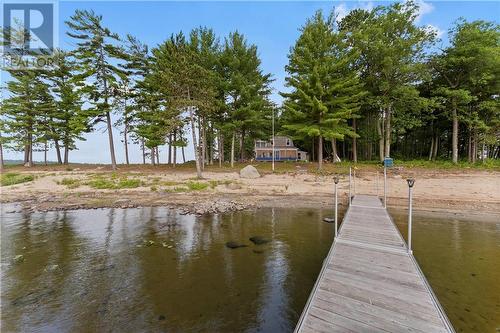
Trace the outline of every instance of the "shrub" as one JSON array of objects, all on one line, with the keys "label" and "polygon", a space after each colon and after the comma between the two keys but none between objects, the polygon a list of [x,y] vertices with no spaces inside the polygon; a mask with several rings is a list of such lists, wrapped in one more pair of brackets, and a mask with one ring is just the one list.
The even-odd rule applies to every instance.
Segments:
[{"label": "shrub", "polygon": [[80,181],[79,179],[71,178],[63,178],[58,184],[62,185],[66,185],[68,188],[73,189],[71,188],[76,188],[80,186]]},{"label": "shrub", "polygon": [[186,184],[189,190],[195,191],[202,190],[206,189],[207,188],[209,184],[205,183],[189,181]]},{"label": "shrub", "polygon": [[34,180],[34,176],[30,174],[9,173],[6,173],[2,175],[1,174],[0,181],[1,186],[8,186],[26,182],[33,181]]}]

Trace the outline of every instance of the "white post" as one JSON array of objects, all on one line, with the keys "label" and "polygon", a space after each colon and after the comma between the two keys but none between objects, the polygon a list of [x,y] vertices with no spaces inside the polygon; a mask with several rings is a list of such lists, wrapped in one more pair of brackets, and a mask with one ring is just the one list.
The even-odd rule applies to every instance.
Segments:
[{"label": "white post", "polygon": [[336,176],[334,177],[334,181],[335,195],[334,193],[335,199],[335,217],[334,215],[335,221],[335,226],[334,224],[335,230],[335,234],[334,232],[335,239],[337,238],[338,222],[337,223],[338,217],[338,200],[337,189],[337,185],[339,180],[338,176]]},{"label": "white post", "polygon": [[272,170],[274,174],[275,168],[275,152],[274,127],[274,108],[272,111],[272,151]]},{"label": "white post", "polygon": [[384,166],[384,208],[387,208],[387,173],[385,163]]},{"label": "white post", "polygon": [[351,177],[352,171],[351,166],[349,169],[349,196],[348,201],[350,206],[352,204],[351,195],[351,181],[352,175]]},{"label": "white post", "polygon": [[412,255],[412,191],[415,180],[412,178],[407,179],[407,180],[409,188],[409,193],[408,214],[408,253]]},{"label": "white post", "polygon": [[356,193],[356,172],[355,170],[357,169],[354,169],[353,174],[353,194],[355,197]]}]

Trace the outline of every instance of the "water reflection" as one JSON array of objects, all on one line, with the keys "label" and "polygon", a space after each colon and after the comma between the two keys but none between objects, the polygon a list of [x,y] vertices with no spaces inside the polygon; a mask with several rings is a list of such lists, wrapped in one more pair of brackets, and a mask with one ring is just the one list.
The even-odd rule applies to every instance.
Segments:
[{"label": "water reflection", "polygon": [[[333,232],[331,225],[320,221],[327,212],[307,210],[268,209],[215,216],[195,217],[164,208],[110,209],[39,213],[5,213],[13,207],[4,204],[1,208],[2,292],[2,332],[25,331],[149,331],[219,331],[276,332],[292,330],[302,310],[332,240]],[[248,247],[231,250],[224,246],[229,240],[244,243]],[[256,235],[272,240],[267,244],[255,245],[248,239]],[[16,264],[11,260],[17,255],[23,255],[25,260]]]}]

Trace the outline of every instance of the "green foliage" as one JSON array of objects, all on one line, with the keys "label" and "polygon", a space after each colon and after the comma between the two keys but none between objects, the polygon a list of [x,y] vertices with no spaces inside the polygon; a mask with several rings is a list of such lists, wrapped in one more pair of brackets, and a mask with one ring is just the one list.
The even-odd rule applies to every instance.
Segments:
[{"label": "green foliage", "polygon": [[81,184],[81,183],[80,179],[72,178],[63,178],[59,183],[60,185],[64,185],[71,189],[79,187]]},{"label": "green foliage", "polygon": [[210,184],[200,182],[190,181],[186,183],[187,188],[190,190],[194,191],[198,191],[206,189],[209,185]]},{"label": "green foliage", "polygon": [[284,115],[285,121],[284,128],[294,137],[302,140],[308,137],[319,138],[319,160],[321,168],[323,143],[323,138],[343,140],[345,136],[355,137],[357,135],[348,124],[348,120],[357,117],[360,101],[364,94],[359,78],[354,68],[350,65],[358,55],[350,50],[345,40],[345,34],[337,30],[333,14],[326,19],[320,11],[301,28],[301,34],[289,56],[289,63],[286,68],[289,75],[286,79],[287,86],[293,88],[291,93],[281,93],[286,98]]},{"label": "green foliage", "polygon": [[88,185],[93,188],[100,189],[117,189],[132,188],[136,188],[142,186],[142,181],[139,179],[117,178],[105,179],[101,177],[92,180],[88,182]]},{"label": "green foliage", "polygon": [[22,183],[29,182],[34,180],[34,176],[33,175],[14,173],[5,173],[0,176],[0,182],[1,186],[8,186]]}]

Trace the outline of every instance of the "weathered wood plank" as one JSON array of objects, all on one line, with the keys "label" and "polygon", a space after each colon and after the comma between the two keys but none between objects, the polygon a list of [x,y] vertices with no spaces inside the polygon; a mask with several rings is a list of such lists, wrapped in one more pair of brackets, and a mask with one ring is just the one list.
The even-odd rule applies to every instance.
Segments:
[{"label": "weathered wood plank", "polygon": [[378,198],[374,196],[356,195],[342,223],[338,238],[334,242],[299,322],[296,328],[297,332],[454,332],[415,261],[407,251],[405,242]]}]

